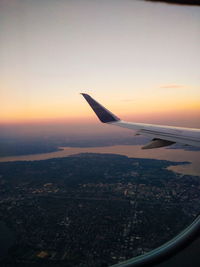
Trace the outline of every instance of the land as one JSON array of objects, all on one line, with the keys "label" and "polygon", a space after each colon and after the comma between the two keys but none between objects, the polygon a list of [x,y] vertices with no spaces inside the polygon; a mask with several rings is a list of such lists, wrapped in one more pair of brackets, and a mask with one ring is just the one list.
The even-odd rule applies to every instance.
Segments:
[{"label": "land", "polygon": [[60,136],[30,137],[25,139],[21,137],[16,138],[12,137],[8,137],[8,138],[0,136],[0,157],[25,155],[46,153],[53,152],[61,150],[60,147],[97,147],[119,145],[141,145],[147,143],[149,139],[142,137],[138,137],[134,138],[129,136],[118,137],[113,135],[112,137],[108,136],[90,136],[86,138],[74,137],[64,136]]},{"label": "land", "polygon": [[5,140],[0,138],[0,157],[12,156],[16,156],[33,154],[46,153],[58,151],[60,150],[57,145],[53,144],[52,142],[48,142],[41,139],[42,140],[19,140],[13,139]]},{"label": "land", "polygon": [[1,259],[1,266],[75,266],[80,267],[107,266],[147,252],[169,240],[190,224],[199,213],[200,181],[199,177],[178,174],[166,169],[168,166],[182,164],[161,160],[129,158],[125,156],[110,154],[100,154],[86,153],[63,158],[29,162],[10,162],[0,163],[0,221],[4,222],[15,235],[15,242],[10,248],[7,255]]}]

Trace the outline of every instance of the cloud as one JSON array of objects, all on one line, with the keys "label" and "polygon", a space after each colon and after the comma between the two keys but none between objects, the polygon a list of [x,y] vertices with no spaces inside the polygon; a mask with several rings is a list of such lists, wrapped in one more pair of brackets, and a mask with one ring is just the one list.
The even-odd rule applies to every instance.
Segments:
[{"label": "cloud", "polygon": [[170,4],[185,5],[193,5],[200,6],[200,0],[146,0],[144,1],[158,2],[162,2]]},{"label": "cloud", "polygon": [[135,102],[135,99],[123,99],[120,101],[125,102]]},{"label": "cloud", "polygon": [[169,89],[167,88],[172,89],[175,88],[173,89],[180,88],[185,88],[185,86],[176,84],[165,84],[167,85],[162,85],[158,87],[160,88],[164,88]]}]

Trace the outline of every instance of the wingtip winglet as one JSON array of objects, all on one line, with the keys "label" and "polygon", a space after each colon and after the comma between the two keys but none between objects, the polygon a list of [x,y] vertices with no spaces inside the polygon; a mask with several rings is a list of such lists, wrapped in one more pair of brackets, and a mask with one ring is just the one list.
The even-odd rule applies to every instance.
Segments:
[{"label": "wingtip winglet", "polygon": [[101,122],[106,123],[119,121],[120,119],[104,107],[95,100],[89,95],[85,93],[81,93],[90,106],[93,110]]}]

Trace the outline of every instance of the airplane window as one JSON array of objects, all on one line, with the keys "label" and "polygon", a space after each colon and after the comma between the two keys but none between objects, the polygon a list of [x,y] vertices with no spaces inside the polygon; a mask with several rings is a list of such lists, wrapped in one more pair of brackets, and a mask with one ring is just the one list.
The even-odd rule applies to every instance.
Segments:
[{"label": "airplane window", "polygon": [[1,104],[0,127],[0,265],[6,267],[25,266],[42,267],[47,266],[58,267],[155,266],[159,267],[188,266],[199,267],[200,259],[198,254],[200,223],[199,210],[200,188],[200,140],[199,41],[199,1],[122,1],[118,0],[102,1],[45,1],[1,1],[0,8],[1,41],[0,84]]}]

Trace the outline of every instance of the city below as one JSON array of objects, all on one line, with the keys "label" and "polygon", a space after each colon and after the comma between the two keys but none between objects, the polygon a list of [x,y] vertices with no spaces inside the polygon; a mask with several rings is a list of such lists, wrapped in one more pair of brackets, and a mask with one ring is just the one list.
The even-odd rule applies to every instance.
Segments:
[{"label": "city below", "polygon": [[[132,158],[120,155],[110,154],[85,153],[67,157],[36,161],[6,162],[0,163],[0,217],[1,231],[7,232],[6,243],[0,245],[4,250],[1,256],[1,266],[77,266],[81,267],[108,266],[147,252],[165,243],[181,231],[195,219],[199,212],[200,182],[199,176],[179,174],[167,169],[168,166],[184,164],[184,162],[180,163],[163,160]],[[7,242],[7,250],[4,249]]]}]

